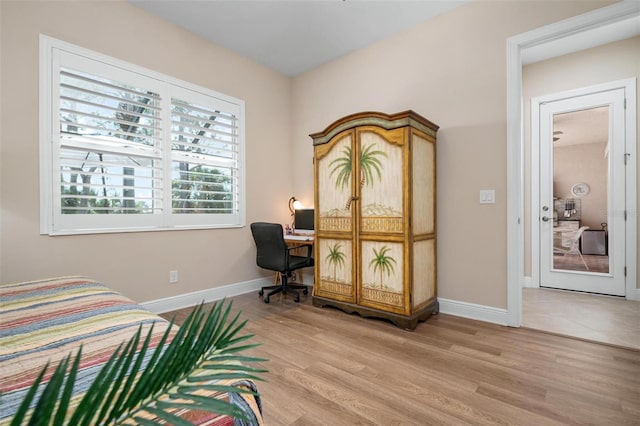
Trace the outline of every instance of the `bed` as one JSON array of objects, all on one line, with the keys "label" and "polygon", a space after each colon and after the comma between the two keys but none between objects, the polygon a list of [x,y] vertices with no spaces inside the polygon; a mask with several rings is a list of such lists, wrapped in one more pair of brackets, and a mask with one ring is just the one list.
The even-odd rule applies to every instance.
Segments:
[{"label": "bed", "polygon": [[[71,352],[75,353],[82,343],[83,353],[72,401],[78,400],[92,382],[99,369],[109,358],[119,344],[130,339],[141,324],[145,335],[153,323],[153,337],[150,347],[155,349],[170,323],[147,310],[121,294],[96,281],[80,277],[67,277],[21,283],[0,285],[0,425],[8,424],[32,383],[48,361],[55,365]],[[249,394],[230,392],[209,392],[207,396],[232,402],[246,413],[249,421],[241,424],[262,425],[260,401],[259,397]],[[227,416],[197,411],[177,413],[192,424],[221,426],[234,425],[234,419]],[[225,385],[241,386],[255,390],[255,384],[250,380],[229,380]],[[45,382],[50,378],[50,374],[44,378]]]}]

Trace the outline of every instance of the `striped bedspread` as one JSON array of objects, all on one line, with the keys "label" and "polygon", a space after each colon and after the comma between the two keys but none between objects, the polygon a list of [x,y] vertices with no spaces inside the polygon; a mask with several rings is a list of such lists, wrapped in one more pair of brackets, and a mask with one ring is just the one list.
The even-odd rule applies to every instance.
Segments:
[{"label": "striped bedspread", "polygon": [[[126,297],[98,282],[80,277],[69,277],[21,283],[0,285],[0,424],[7,424],[23,399],[29,387],[49,360],[53,366],[71,352],[75,353],[82,343],[83,355],[74,393],[75,401],[86,391],[101,367],[113,353],[118,345],[132,337],[142,323],[144,336],[150,327],[154,323],[154,336],[150,347],[155,348],[170,323],[138,305]],[[253,397],[235,393],[210,396],[230,400],[250,412],[255,419],[255,424],[262,424],[259,403]],[[185,413],[184,417],[195,424],[208,425],[234,425],[234,420],[227,417],[203,413]],[[250,382],[242,385],[250,387],[254,386]],[[149,350],[148,357],[154,352]]]}]

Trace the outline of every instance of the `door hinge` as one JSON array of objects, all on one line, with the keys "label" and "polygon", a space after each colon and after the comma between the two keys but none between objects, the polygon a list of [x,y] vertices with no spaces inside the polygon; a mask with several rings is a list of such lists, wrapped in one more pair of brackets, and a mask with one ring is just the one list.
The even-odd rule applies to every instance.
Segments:
[{"label": "door hinge", "polygon": [[624,221],[627,221],[627,210],[624,210]]},{"label": "door hinge", "polygon": [[627,165],[630,158],[631,153],[625,153],[624,156],[624,163],[625,167]]},{"label": "door hinge", "polygon": [[624,275],[626,278],[627,274],[627,267],[625,264],[624,271]]}]

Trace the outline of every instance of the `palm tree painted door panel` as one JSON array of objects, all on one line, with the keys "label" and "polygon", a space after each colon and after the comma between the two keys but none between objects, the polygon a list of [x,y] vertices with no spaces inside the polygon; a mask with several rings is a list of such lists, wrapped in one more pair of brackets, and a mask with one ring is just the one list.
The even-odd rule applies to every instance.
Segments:
[{"label": "palm tree painted door panel", "polygon": [[387,131],[377,128],[370,128],[366,127],[358,131],[360,159],[359,170],[360,179],[359,186],[360,195],[361,223],[360,231],[363,235],[367,233],[380,234],[402,234],[404,230],[403,221],[404,213],[403,202],[404,198],[403,187],[403,129]]},{"label": "palm tree painted door panel", "polygon": [[405,314],[404,257],[405,244],[404,207],[404,145],[406,138],[404,129],[386,130],[376,127],[363,127],[358,130],[359,166],[359,208],[360,212],[359,233],[361,239],[360,256],[359,305]]},{"label": "palm tree painted door panel", "polygon": [[329,143],[315,147],[317,192],[316,209],[318,216],[316,231],[316,272],[314,294],[352,303],[356,301],[356,291],[353,271],[354,247],[353,243],[354,233],[354,219],[351,207],[352,201],[352,183],[354,170],[352,160],[354,132],[349,131],[335,136]]},{"label": "palm tree painted door panel", "polygon": [[404,244],[397,242],[373,241],[361,241],[361,273],[359,297],[359,304],[387,311],[404,314],[406,305],[405,300],[403,265],[404,261],[403,256]]},{"label": "palm tree painted door panel", "polygon": [[353,250],[352,240],[327,238],[323,238],[316,244],[318,251],[318,255],[316,256],[320,278],[316,294],[321,295],[331,295],[332,298],[353,303],[355,299],[352,271],[353,258],[352,254]]}]

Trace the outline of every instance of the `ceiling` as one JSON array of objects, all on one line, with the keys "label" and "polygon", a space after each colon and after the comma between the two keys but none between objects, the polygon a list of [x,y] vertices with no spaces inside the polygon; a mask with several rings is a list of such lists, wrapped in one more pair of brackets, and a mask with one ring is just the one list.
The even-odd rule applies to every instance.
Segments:
[{"label": "ceiling", "polygon": [[555,147],[583,144],[598,143],[608,142],[609,136],[609,106],[592,108],[566,113],[555,114],[553,118],[553,124],[554,138],[557,138],[554,143]]},{"label": "ceiling", "polygon": [[[387,37],[406,30],[430,19],[464,5],[468,0],[295,0],[127,0],[132,4],[224,47],[289,76],[295,76]],[[522,53],[524,65],[632,37],[640,34],[640,13],[631,18],[622,20],[594,29],[588,29],[566,37],[525,49]],[[555,130],[563,130],[555,146],[589,143],[606,137],[608,112],[593,108],[576,115],[570,114],[557,118]]]},{"label": "ceiling", "polygon": [[394,34],[401,32],[462,5],[471,0],[392,0],[372,1],[260,0],[239,1],[234,0],[127,0],[132,4],[231,50],[241,54],[288,76],[295,76]]},{"label": "ceiling", "polygon": [[[127,0],[133,4],[172,23],[284,74],[293,77],[392,35],[401,32],[465,4],[471,0],[283,0]],[[523,61],[524,65],[635,36],[640,34],[640,15],[595,29],[584,31],[550,42],[528,48],[523,51]]]}]

